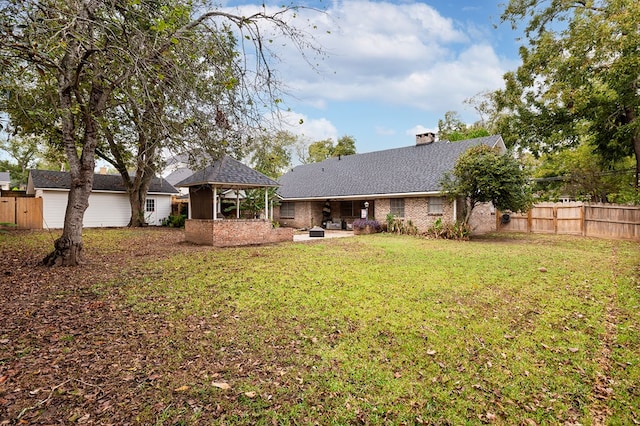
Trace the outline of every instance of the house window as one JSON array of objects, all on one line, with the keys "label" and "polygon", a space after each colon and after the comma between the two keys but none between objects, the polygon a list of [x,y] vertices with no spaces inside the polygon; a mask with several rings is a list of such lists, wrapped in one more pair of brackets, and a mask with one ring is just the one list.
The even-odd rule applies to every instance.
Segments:
[{"label": "house window", "polygon": [[145,211],[148,212],[155,212],[155,199],[146,199],[145,206]]},{"label": "house window", "polygon": [[390,213],[398,217],[404,217],[405,213],[404,210],[405,206],[404,199],[402,198],[394,198],[390,199]]},{"label": "house window", "polygon": [[280,206],[280,218],[288,218],[292,219],[295,218],[295,203],[291,202],[282,202]]},{"label": "house window", "polygon": [[444,198],[442,197],[432,197],[428,198],[428,212],[429,214],[440,215],[444,213]]},{"label": "house window", "polygon": [[[362,209],[365,209],[365,200],[357,200],[353,201],[340,201],[340,217],[345,218],[359,218],[361,214]],[[369,212],[370,218],[373,214],[373,204],[374,203],[370,202]]]},{"label": "house window", "polygon": [[344,218],[351,217],[356,217],[355,213],[354,215],[353,202],[351,201],[344,201],[340,202],[340,216]]}]

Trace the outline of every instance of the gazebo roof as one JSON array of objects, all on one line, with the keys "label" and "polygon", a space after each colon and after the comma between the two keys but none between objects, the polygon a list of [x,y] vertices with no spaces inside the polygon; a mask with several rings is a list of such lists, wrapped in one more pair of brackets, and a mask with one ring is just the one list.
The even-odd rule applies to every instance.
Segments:
[{"label": "gazebo roof", "polygon": [[177,183],[175,187],[187,187],[205,185],[210,185],[225,188],[237,188],[277,187],[279,184],[265,175],[245,165],[229,156],[226,155],[205,168],[195,172],[190,176]]}]

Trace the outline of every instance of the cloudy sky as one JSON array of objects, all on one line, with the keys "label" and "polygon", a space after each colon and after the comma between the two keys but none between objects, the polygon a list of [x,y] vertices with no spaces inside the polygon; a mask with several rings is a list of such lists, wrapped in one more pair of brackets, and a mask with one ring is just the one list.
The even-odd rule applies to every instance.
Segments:
[{"label": "cloudy sky", "polygon": [[[508,24],[499,24],[501,0],[436,0],[387,2],[383,1],[346,0],[326,3],[316,3],[325,13],[300,12],[295,21],[305,27],[307,20],[317,27],[312,32],[326,54],[311,61],[319,66],[314,69],[304,62],[297,51],[279,46],[281,63],[276,66],[280,78],[287,83],[290,95],[286,100],[292,131],[314,140],[350,135],[356,138],[357,152],[366,152],[414,144],[416,133],[436,129],[438,120],[448,111],[457,111],[468,124],[479,119],[473,108],[462,101],[481,92],[502,88],[502,76],[506,71],[515,69],[519,63],[517,35]],[[256,9],[256,3],[238,0],[226,5],[246,13]]]}]

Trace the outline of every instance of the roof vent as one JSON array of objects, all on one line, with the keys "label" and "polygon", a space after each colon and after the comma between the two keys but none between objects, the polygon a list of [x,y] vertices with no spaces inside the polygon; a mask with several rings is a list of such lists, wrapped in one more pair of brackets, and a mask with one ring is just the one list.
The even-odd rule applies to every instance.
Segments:
[{"label": "roof vent", "polygon": [[432,143],[435,141],[435,133],[431,132],[426,132],[428,133],[418,134],[416,136],[416,145],[424,145]]}]

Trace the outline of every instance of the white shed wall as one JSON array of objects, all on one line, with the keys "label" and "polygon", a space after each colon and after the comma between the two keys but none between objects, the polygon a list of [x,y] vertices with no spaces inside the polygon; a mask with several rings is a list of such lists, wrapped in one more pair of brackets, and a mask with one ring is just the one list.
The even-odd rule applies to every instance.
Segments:
[{"label": "white shed wall", "polygon": [[147,222],[150,226],[161,226],[162,220],[167,218],[171,213],[171,195],[148,194],[146,199],[155,199],[155,203],[156,211],[153,213],[145,212],[145,218]]},{"label": "white shed wall", "polygon": [[43,229],[55,229],[63,227],[68,195],[68,191],[52,191],[36,190],[36,197],[43,197]]},{"label": "white shed wall", "polygon": [[[89,206],[84,215],[83,222],[83,227],[120,227],[127,226],[130,219],[131,211],[127,193],[109,193],[93,192],[89,199]],[[68,195],[68,191],[60,191],[38,190],[35,196],[43,198],[43,227],[51,229],[63,228]],[[161,224],[162,219],[168,217],[171,212],[171,195],[152,195],[151,193],[148,197],[156,199],[156,214],[154,218],[149,217],[149,225],[156,226]]]}]

